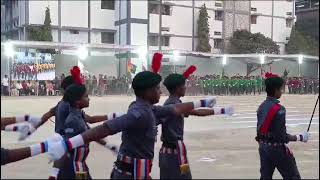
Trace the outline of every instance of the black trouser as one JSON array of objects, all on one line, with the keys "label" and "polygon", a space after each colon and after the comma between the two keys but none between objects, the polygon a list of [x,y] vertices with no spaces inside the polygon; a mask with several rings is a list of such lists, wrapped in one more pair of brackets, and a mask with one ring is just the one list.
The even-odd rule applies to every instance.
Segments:
[{"label": "black trouser", "polygon": [[290,151],[288,147],[284,145],[278,146],[274,146],[266,144],[259,144],[260,163],[261,167],[260,168],[260,172],[261,176],[260,179],[272,179],[272,178],[275,168],[277,168],[284,180],[285,179],[301,179],[296,163],[295,159],[293,155]]}]

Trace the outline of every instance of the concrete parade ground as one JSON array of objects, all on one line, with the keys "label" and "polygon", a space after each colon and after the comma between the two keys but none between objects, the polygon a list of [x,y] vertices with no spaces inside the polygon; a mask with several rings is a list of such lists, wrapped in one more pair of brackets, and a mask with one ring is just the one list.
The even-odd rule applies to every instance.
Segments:
[{"label": "concrete parade ground", "polygon": [[[231,105],[235,107],[235,114],[231,117],[218,116],[200,117],[190,117],[185,119],[185,138],[193,179],[206,178],[231,178],[256,179],[260,177],[259,169],[260,165],[258,150],[258,145],[254,138],[256,135],[256,109],[265,98],[265,94],[258,96],[217,96],[217,106]],[[311,137],[308,143],[298,142],[292,142],[288,145],[293,152],[302,178],[305,179],[319,179],[319,106],[318,104],[310,130]],[[280,100],[282,105],[286,107],[286,118],[287,132],[291,134],[295,134],[306,131],[316,101],[317,95],[289,95],[285,94]],[[36,116],[40,116],[54,106],[62,97],[1,97],[1,117],[7,116],[22,115],[26,113]],[[1,179],[9,178],[11,179],[20,178],[34,179],[38,178],[47,179],[52,165],[48,163],[47,155],[40,155],[28,159],[6,165],[1,167]],[[109,178],[116,157],[108,150],[94,142],[90,144],[90,152],[87,160],[92,178]],[[127,96],[107,96],[103,97],[90,97],[90,107],[85,110],[87,114],[94,115],[100,115],[112,112],[126,112],[128,106],[135,97]],[[54,124],[48,121],[27,139],[21,142],[17,142],[18,134],[11,132],[1,132],[1,147],[9,148],[14,148],[26,146],[39,142],[53,135],[54,131]],[[158,154],[161,144],[160,138],[161,126],[158,127],[158,140],[155,147],[155,155],[152,170],[152,178],[159,179]],[[112,144],[120,145],[121,132],[111,137],[105,138]],[[189,96],[182,98],[183,102],[204,98],[200,96],[194,97]],[[282,178],[276,169],[273,178]],[[160,101],[161,105],[167,97],[163,96]]]}]

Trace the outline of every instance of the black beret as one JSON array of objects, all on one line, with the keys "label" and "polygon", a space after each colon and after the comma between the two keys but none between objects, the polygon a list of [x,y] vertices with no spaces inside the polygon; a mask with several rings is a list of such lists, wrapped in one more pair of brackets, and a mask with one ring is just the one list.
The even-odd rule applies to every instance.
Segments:
[{"label": "black beret", "polygon": [[155,87],[156,86],[160,83],[162,79],[160,75],[159,74],[148,71],[141,71],[143,72],[139,72],[133,79],[132,84],[132,88],[135,90],[143,90],[149,88]]},{"label": "black beret", "polygon": [[171,74],[169,75],[168,75],[165,79],[163,83],[166,87],[169,91],[169,89],[173,89],[181,85],[184,85],[186,80],[184,76],[180,74]]},{"label": "black beret", "polygon": [[269,87],[280,87],[284,84],[284,80],[280,77],[272,77],[265,79],[265,85]]}]

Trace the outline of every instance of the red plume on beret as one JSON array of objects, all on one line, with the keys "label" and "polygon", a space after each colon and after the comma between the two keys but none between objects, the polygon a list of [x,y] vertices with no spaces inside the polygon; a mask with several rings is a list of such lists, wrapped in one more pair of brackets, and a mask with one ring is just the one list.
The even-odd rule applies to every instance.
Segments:
[{"label": "red plume on beret", "polygon": [[273,74],[268,72],[266,73],[265,74],[265,78],[280,77],[276,74]]},{"label": "red plume on beret", "polygon": [[196,71],[196,67],[193,65],[191,65],[183,74],[184,78],[187,79],[188,79],[190,75]]},{"label": "red plume on beret", "polygon": [[70,72],[75,84],[83,85],[83,83],[84,83],[82,78],[81,77],[80,68],[77,66],[73,66],[73,67],[70,71]]},{"label": "red plume on beret", "polygon": [[159,53],[155,53],[153,56],[152,63],[152,70],[154,73],[158,73],[160,69],[161,65],[162,57],[163,55]]}]

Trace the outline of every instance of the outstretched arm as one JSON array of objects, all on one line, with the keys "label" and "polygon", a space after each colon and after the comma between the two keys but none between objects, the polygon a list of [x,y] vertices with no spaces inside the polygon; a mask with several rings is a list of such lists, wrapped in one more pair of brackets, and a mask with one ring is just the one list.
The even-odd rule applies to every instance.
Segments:
[{"label": "outstretched arm", "polygon": [[16,123],[16,118],[14,117],[1,117],[1,130],[5,130],[5,127],[8,125]]},{"label": "outstretched arm", "polygon": [[106,115],[91,116],[87,114],[85,114],[85,118],[86,122],[90,123],[91,124],[99,122],[103,122],[104,121],[113,119],[117,117],[119,117],[123,115],[124,115],[124,113],[118,112],[114,113],[110,113]]}]

